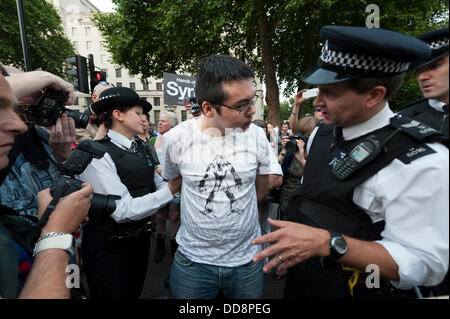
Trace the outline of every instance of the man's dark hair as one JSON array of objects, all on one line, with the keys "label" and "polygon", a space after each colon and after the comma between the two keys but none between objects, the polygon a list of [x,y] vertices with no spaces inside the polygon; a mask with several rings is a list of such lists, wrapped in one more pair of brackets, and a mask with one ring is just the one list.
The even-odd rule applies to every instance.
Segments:
[{"label": "man's dark hair", "polygon": [[377,86],[382,86],[386,88],[385,100],[389,100],[395,94],[402,85],[404,80],[405,74],[401,73],[393,76],[379,77],[373,77],[361,78],[347,81],[348,86],[359,94],[365,93],[369,91],[373,88]]},{"label": "man's dark hair", "polygon": [[228,98],[223,90],[223,83],[235,81],[254,79],[254,73],[246,63],[236,58],[226,55],[214,55],[207,58],[200,66],[196,79],[195,95],[200,106],[202,106],[204,101],[210,102],[220,114],[220,103],[221,103]]}]

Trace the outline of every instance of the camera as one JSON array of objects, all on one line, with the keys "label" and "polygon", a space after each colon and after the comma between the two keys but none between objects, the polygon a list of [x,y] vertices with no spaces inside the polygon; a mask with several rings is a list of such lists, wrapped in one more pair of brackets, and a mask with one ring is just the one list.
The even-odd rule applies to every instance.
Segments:
[{"label": "camera", "polygon": [[74,119],[75,125],[78,128],[86,128],[91,114],[89,109],[82,113],[74,110],[70,110],[64,107],[64,103],[69,99],[65,92],[47,88],[37,101],[36,101],[25,110],[28,119],[41,126],[49,127],[55,124],[57,120],[63,113]]},{"label": "camera", "polygon": [[287,152],[289,152],[293,153],[299,150],[298,146],[296,141],[300,139],[301,140],[305,143],[305,148],[308,141],[308,137],[300,133],[298,133],[291,136],[289,136],[289,141],[285,144],[285,148]]},{"label": "camera", "polygon": [[[115,200],[120,199],[120,196],[114,195],[106,195],[94,193],[91,199],[91,205],[88,214],[89,217],[92,218],[103,216],[108,216],[113,213],[116,208]],[[55,199],[59,199],[81,189],[82,187],[82,181],[65,176],[61,176],[57,181],[56,180],[50,189],[51,194]]]}]

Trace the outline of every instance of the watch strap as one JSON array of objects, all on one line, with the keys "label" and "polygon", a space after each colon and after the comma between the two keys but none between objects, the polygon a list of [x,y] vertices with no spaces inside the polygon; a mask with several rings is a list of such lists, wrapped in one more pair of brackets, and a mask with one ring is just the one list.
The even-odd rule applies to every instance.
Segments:
[{"label": "watch strap", "polygon": [[44,250],[53,249],[60,249],[64,250],[69,253],[70,256],[73,256],[75,252],[75,241],[74,237],[70,234],[61,234],[63,235],[52,236],[43,238],[38,241],[35,246],[33,253],[33,258],[40,252]]}]

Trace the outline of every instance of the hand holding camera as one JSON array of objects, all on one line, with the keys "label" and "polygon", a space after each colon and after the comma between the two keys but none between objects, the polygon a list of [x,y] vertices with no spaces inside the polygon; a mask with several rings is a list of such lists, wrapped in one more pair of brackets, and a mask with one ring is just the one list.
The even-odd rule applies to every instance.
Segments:
[{"label": "hand holding camera", "polygon": [[[91,203],[90,197],[93,193],[93,187],[89,184],[83,183],[81,188],[77,191],[70,194],[59,201],[54,209],[52,214],[46,224],[42,229],[42,234],[53,232],[63,232],[67,234],[73,233],[84,220],[85,222]],[[41,218],[44,212],[52,200],[50,189],[46,189],[38,193],[38,217]]]},{"label": "hand holding camera", "polygon": [[303,148],[305,147],[308,141],[308,137],[300,133],[298,133],[288,137],[287,136],[288,140],[283,148],[285,148],[287,152],[291,152],[294,153],[298,151],[299,151],[299,144],[297,143],[299,140],[302,141]]}]

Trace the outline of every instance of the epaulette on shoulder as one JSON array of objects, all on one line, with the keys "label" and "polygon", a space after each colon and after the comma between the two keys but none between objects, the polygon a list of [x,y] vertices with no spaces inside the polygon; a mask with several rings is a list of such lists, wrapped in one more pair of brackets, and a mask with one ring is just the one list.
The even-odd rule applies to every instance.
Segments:
[{"label": "epaulette on shoulder", "polygon": [[402,115],[396,115],[390,119],[390,125],[395,128],[400,130],[404,133],[412,137],[421,142],[427,143],[428,142],[440,142],[444,144],[448,144],[445,135],[441,132],[423,123]]},{"label": "epaulette on shoulder", "polygon": [[91,162],[93,158],[102,158],[107,150],[106,146],[102,144],[92,140],[82,140],[78,145],[73,151],[67,160],[60,166],[60,170],[65,174],[73,175],[77,174],[81,174]]},{"label": "epaulette on shoulder", "polygon": [[103,157],[108,148],[107,147],[107,146],[98,142],[94,140],[83,140],[78,144],[77,149],[87,152],[91,154],[96,158],[100,158]]},{"label": "epaulette on shoulder", "polygon": [[427,99],[423,99],[425,98],[418,100],[409,104],[405,106],[400,110],[397,112],[401,114],[404,111],[408,109],[423,103],[427,101]]}]

